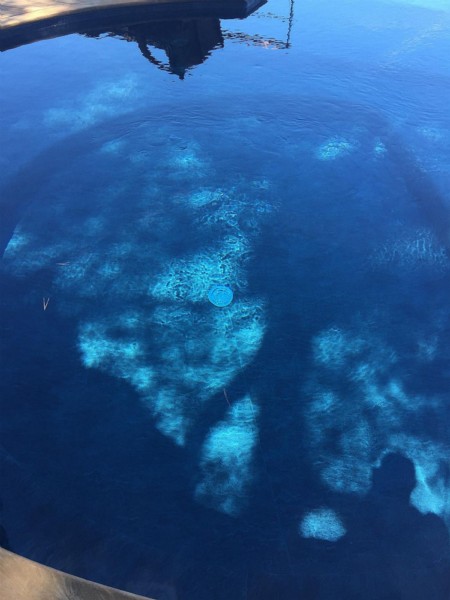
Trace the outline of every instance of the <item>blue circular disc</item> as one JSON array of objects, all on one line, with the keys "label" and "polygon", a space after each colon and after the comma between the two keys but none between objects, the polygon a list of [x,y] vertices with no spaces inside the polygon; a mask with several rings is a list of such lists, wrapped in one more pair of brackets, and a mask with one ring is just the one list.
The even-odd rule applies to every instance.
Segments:
[{"label": "blue circular disc", "polygon": [[208,294],[208,298],[210,302],[214,305],[218,307],[224,307],[228,305],[232,302],[233,298],[233,291],[229,287],[222,285],[215,285],[210,288]]}]

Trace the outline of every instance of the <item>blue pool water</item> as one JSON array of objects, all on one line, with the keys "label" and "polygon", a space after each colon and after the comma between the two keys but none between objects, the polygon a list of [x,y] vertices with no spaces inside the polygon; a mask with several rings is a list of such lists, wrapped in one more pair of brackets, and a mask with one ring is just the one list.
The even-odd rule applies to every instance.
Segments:
[{"label": "blue pool water", "polygon": [[[222,39],[202,64],[172,73],[162,50],[154,50],[158,63],[145,60],[136,43],[113,37],[68,36],[15,48],[0,55],[0,232],[1,260],[0,494],[3,543],[17,553],[70,573],[158,599],[448,600],[450,591],[450,6],[447,0],[269,1],[246,20],[221,20]],[[211,302],[212,289],[226,294]]]}]

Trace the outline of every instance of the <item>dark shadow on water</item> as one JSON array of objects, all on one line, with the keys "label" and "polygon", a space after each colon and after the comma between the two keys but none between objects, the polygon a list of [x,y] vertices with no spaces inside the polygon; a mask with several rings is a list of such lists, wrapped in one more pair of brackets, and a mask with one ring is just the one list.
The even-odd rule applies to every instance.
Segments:
[{"label": "dark shadow on water", "polygon": [[318,542],[311,543],[311,552],[317,551],[315,565],[321,565],[320,571],[308,574],[308,585],[315,587],[315,592],[301,597],[312,600],[331,600],[335,598],[377,600],[444,600],[450,596],[450,553],[449,534],[441,519],[432,514],[423,515],[410,504],[409,497],[416,483],[416,479],[412,462],[403,456],[390,454],[383,461],[381,466],[374,471],[372,488],[366,497],[343,510],[347,534],[336,543]]}]

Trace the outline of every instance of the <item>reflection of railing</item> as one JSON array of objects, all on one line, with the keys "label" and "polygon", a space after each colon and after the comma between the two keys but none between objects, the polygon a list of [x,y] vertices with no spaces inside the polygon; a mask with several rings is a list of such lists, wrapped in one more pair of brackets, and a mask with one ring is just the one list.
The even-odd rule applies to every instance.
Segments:
[{"label": "reflection of railing", "polygon": [[258,15],[262,18],[276,19],[287,23],[287,30],[286,39],[282,40],[274,38],[269,38],[256,34],[247,34],[243,32],[238,32],[224,31],[223,34],[224,39],[229,39],[235,41],[244,43],[255,46],[262,46],[268,49],[286,49],[290,47],[291,41],[290,43],[294,16],[294,4],[295,0],[290,0],[290,8],[288,16],[279,15],[269,12]]},{"label": "reflection of railing", "polygon": [[234,42],[245,43],[248,45],[257,46],[261,46],[270,49],[283,49],[287,48],[286,42],[272,38],[269,38],[256,34],[253,35],[242,32],[231,32],[225,30],[222,34],[224,39],[228,39],[234,41]]}]

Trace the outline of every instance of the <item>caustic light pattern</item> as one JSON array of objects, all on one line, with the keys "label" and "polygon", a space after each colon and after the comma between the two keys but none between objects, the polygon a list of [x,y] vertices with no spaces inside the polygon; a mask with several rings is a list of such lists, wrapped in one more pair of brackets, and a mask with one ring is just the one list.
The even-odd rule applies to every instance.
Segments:
[{"label": "caustic light pattern", "polygon": [[[79,317],[78,348],[84,365],[123,379],[131,384],[151,412],[159,430],[180,445],[184,444],[191,425],[207,400],[223,390],[253,358],[261,344],[266,326],[264,299],[249,294],[247,264],[252,255],[252,244],[265,216],[273,210],[269,200],[270,184],[265,180],[235,180],[228,187],[210,188],[200,182],[209,163],[197,142],[187,139],[179,153],[170,148],[161,163],[170,176],[162,189],[158,184],[159,173],[148,177],[145,186],[130,188],[127,182],[97,190],[97,210],[93,210],[92,196],[87,199],[75,189],[66,189],[45,206],[34,205],[14,233],[4,255],[4,268],[20,277],[45,268],[53,272],[53,303],[61,312]],[[175,253],[170,245],[179,237],[180,219],[185,230],[196,235],[196,249]],[[124,155],[127,143],[125,139],[113,152],[131,173],[143,165],[134,161],[134,151]],[[220,304],[220,310],[210,302],[209,295],[214,286],[234,292],[234,301]],[[77,218],[72,218],[74,195],[77,199]],[[105,156],[105,143],[93,157]],[[124,225],[117,226],[121,211]],[[109,145],[105,161],[111,157]],[[150,160],[146,153],[141,160]],[[126,207],[121,204],[126,196]]]},{"label": "caustic light pattern", "polygon": [[[238,167],[224,168],[207,145],[191,135],[184,135],[159,122],[139,126],[133,134],[99,140],[97,148],[73,155],[69,171],[55,174],[28,209],[7,246],[3,262],[4,271],[23,280],[36,273],[44,273],[51,308],[75,321],[77,351],[82,364],[128,383],[148,410],[149,422],[178,446],[189,445],[198,423],[219,396],[224,410],[224,393],[254,361],[268,331],[275,329],[286,313],[311,328],[310,353],[301,353],[304,382],[294,388],[303,399],[299,411],[310,464],[316,471],[321,485],[337,493],[365,495],[371,488],[373,470],[388,452],[398,452],[414,461],[417,483],[410,500],[420,511],[437,513],[450,523],[450,493],[445,464],[450,451],[448,440],[422,434],[421,419],[426,414],[440,415],[445,407],[444,394],[417,392],[408,383],[404,350],[382,336],[390,321],[375,310],[365,325],[361,297],[352,309],[361,321],[335,321],[335,312],[351,303],[346,290],[338,289],[342,275],[364,272],[371,278],[404,280],[422,276],[440,277],[448,273],[448,257],[429,223],[420,228],[403,218],[411,208],[404,183],[391,161],[389,141],[370,134],[379,127],[351,127],[343,123],[306,128],[287,144],[283,158],[299,177],[286,186],[275,178],[272,154],[258,171],[244,177]],[[193,489],[198,502],[234,517],[245,507],[256,472],[259,408],[249,389],[242,389],[210,427],[199,444],[198,472]],[[430,365],[449,356],[444,343],[447,324],[445,313],[433,326],[408,332],[411,364]],[[346,531],[334,509],[321,507],[303,515],[298,532],[307,539],[338,540]],[[102,102],[94,91],[92,111],[82,105],[74,127],[83,128],[108,114],[110,104],[120,95],[135,94],[132,79],[110,90]],[[314,307],[335,290],[346,301],[335,309],[330,323],[315,328],[314,311],[308,312],[308,299]],[[269,220],[276,233],[274,245],[282,260],[264,247],[261,233]],[[348,161],[361,165],[353,194],[348,193]],[[243,127],[254,127],[243,119],[226,148],[238,149]],[[232,301],[210,302],[213,289],[231,290]],[[380,168],[397,173],[388,183],[377,176]],[[272,355],[270,367],[275,376],[285,367]],[[62,114],[48,113],[49,127],[65,118]],[[278,278],[274,264],[286,270],[287,278]],[[396,211],[394,219],[385,219],[386,211]],[[102,182],[98,177],[99,171],[109,174]],[[370,227],[355,227],[354,223],[370,223]],[[276,397],[260,401],[277,403]]]},{"label": "caustic light pattern", "polygon": [[334,510],[327,508],[319,508],[311,511],[304,516],[299,526],[299,532],[302,537],[307,538],[313,538],[326,541],[337,541],[345,535],[346,530],[340,518]]},{"label": "caustic light pattern", "polygon": [[202,474],[201,480],[196,488],[196,498],[206,505],[231,515],[235,515],[239,513],[245,503],[245,494],[252,477],[252,462],[255,449],[258,439],[257,419],[258,409],[249,396],[245,396],[230,407],[225,419],[214,426],[204,442],[200,466]]},{"label": "caustic light pattern", "polygon": [[[306,411],[307,425],[311,442],[312,459],[319,467],[320,477],[325,485],[335,491],[365,495],[371,487],[373,470],[388,452],[398,452],[413,461],[416,473],[416,485],[409,500],[422,513],[434,513],[441,516],[450,527],[450,483],[447,476],[447,465],[450,447],[447,439],[432,439],[427,435],[422,436],[417,425],[425,415],[445,413],[446,397],[440,394],[432,395],[414,394],[408,391],[408,372],[403,372],[400,354],[381,337],[373,333],[372,328],[359,325],[349,329],[334,327],[317,334],[312,343],[313,373],[304,390],[309,399]],[[437,353],[446,351],[442,333],[437,333],[426,341],[415,331],[412,335],[411,345],[417,367],[434,359]]]}]

